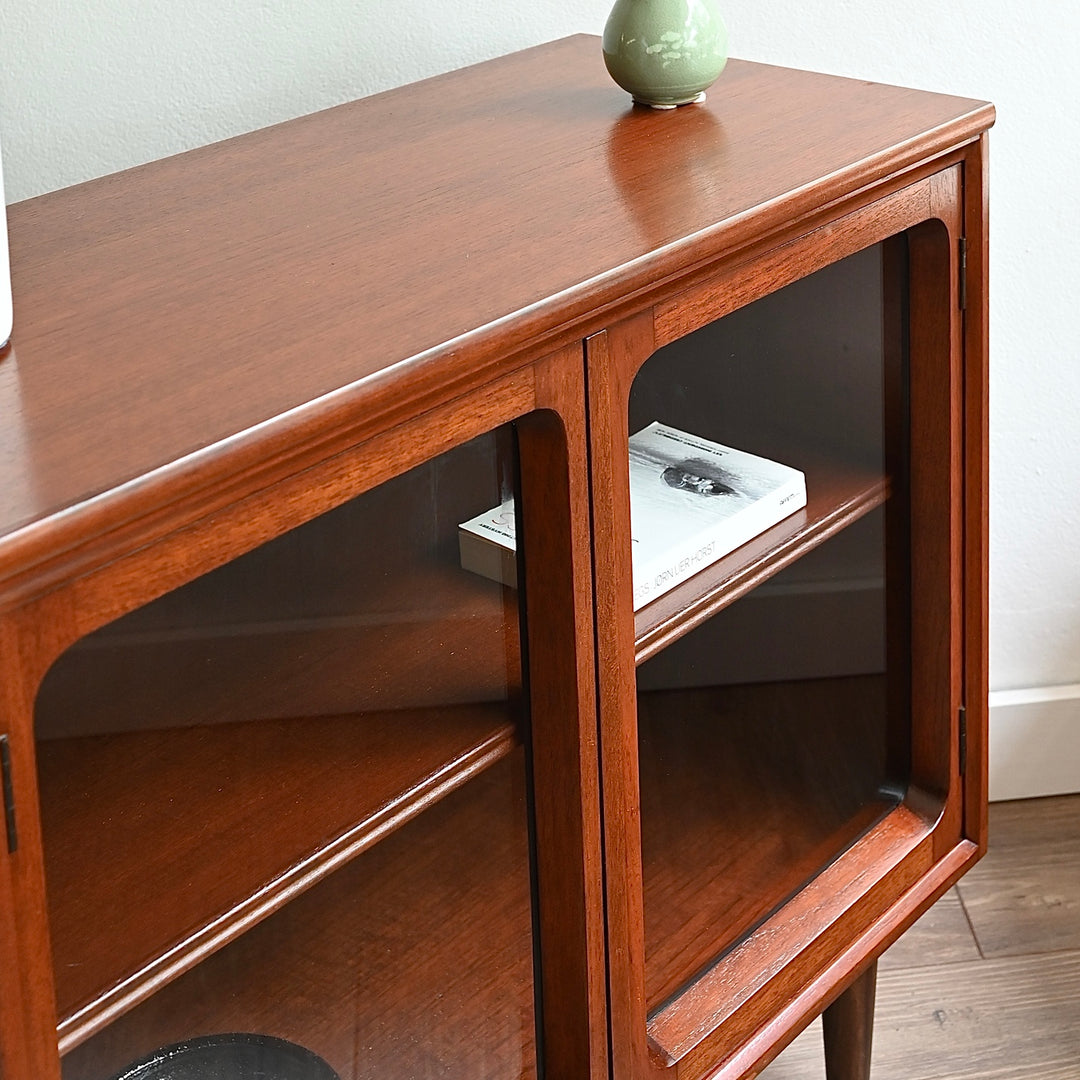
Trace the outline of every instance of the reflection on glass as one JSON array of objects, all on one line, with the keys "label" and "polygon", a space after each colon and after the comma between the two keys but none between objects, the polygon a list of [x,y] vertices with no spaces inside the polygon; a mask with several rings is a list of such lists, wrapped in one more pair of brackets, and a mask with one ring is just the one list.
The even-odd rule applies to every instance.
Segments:
[{"label": "reflection on glass", "polygon": [[629,431],[634,432],[657,420],[698,436],[805,470],[822,457],[850,468],[861,467],[881,474],[884,451],[883,405],[890,365],[895,361],[897,327],[888,325],[882,302],[886,285],[882,245],[877,245],[829,267],[706,326],[654,353],[637,375],[629,399]]},{"label": "reflection on glass", "polygon": [[[796,468],[806,475],[807,506],[781,540],[799,534],[798,558],[780,573],[764,541],[751,556],[759,585],[687,633],[665,631],[669,643],[637,669],[648,1007],[657,1009],[773,914],[898,803],[908,784],[910,751],[906,405],[902,391],[906,361],[900,240],[868,249],[727,316],[656,352],[639,371],[629,396],[630,431],[658,422]],[[638,633],[677,620],[678,605],[694,602],[694,578],[638,614]],[[739,570],[738,550],[716,570],[700,573],[716,604],[725,602],[723,574]]]},{"label": "reflection on glass", "polygon": [[526,1080],[536,1075],[531,956],[531,925],[522,754],[516,751],[129,1012],[64,1058],[63,1080],[105,1080],[156,1049],[198,1033],[253,1032],[286,1039],[316,1052],[345,1080],[374,1080],[392,1075],[427,1080]]},{"label": "reflection on glass", "polygon": [[[517,592],[460,567],[457,525],[513,495],[514,453],[510,429],[501,429],[420,466],[126,616],[77,644],[56,662],[40,689],[36,710],[48,890],[66,1080],[106,1080],[157,1048],[204,1035],[244,1032],[288,1039],[322,1056],[343,1079],[398,1073],[414,1076],[516,1077],[533,1073],[530,901],[523,765],[518,745],[523,709]],[[95,1036],[106,1009],[122,1015]]]},{"label": "reflection on glass", "polygon": [[897,803],[906,783],[906,753],[892,719],[889,695],[896,692],[886,665],[881,513],[865,518],[638,668],[638,686],[648,1001],[655,1008],[751,931]]}]

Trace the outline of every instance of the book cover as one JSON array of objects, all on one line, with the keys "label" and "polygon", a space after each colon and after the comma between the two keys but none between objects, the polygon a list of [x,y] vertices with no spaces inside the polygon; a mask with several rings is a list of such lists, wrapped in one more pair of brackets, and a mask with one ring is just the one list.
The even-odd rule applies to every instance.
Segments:
[{"label": "book cover", "polygon": [[690,434],[656,421],[629,439],[632,555],[635,611],[806,505],[805,477],[801,472],[789,466]]},{"label": "book cover", "polygon": [[[806,505],[805,477],[798,469],[655,422],[628,439],[634,610],[642,607]],[[510,500],[458,526],[462,567],[505,584],[516,585],[514,502]]]},{"label": "book cover", "polygon": [[460,561],[463,568],[493,580],[517,588],[515,516],[514,503],[512,499],[459,525],[458,530]]}]

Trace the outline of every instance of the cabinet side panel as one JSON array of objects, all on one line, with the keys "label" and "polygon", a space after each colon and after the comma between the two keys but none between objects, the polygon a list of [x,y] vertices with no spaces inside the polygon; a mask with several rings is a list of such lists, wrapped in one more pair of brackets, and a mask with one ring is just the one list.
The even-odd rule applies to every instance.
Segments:
[{"label": "cabinet side panel", "polygon": [[36,811],[37,799],[33,735],[28,697],[25,660],[18,647],[19,638],[13,618],[0,618],[0,730],[9,736],[10,782],[14,799],[17,849],[0,857],[0,1005],[1,1075],[4,1080],[59,1080],[59,1066],[55,1037],[55,999],[53,990],[40,829]]},{"label": "cabinet side panel", "polygon": [[988,587],[989,543],[989,400],[988,296],[989,282],[988,136],[984,134],[970,149],[964,168],[965,225],[967,258],[966,279],[966,308],[964,319],[966,439],[965,448],[965,559],[966,573],[965,596],[967,755],[965,835],[985,850],[987,832],[988,758],[987,729],[989,612]]}]

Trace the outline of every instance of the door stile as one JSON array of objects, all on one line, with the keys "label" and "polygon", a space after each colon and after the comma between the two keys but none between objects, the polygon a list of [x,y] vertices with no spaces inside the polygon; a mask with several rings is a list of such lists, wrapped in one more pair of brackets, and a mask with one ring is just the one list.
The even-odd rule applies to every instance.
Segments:
[{"label": "door stile", "polygon": [[930,220],[910,230],[911,541],[912,623],[912,795],[928,807],[942,806],[933,834],[935,860],[944,856],[961,838],[961,796],[958,779],[962,660],[962,514],[960,472],[962,457],[962,379],[959,300],[960,170],[955,166],[933,177]]},{"label": "door stile", "polygon": [[525,554],[525,593],[537,883],[543,1057],[546,1075],[574,1080],[599,1080],[607,1075],[608,1059],[602,864],[596,722],[595,670],[585,408],[582,347],[578,343],[538,364],[536,411],[518,422],[522,483],[521,532]]},{"label": "door stile", "polygon": [[984,851],[987,843],[988,751],[989,541],[989,320],[987,299],[989,286],[988,165],[988,136],[984,133],[969,149],[964,165],[964,226],[967,243],[967,305],[963,315],[963,344],[965,371],[965,451],[964,458],[965,556],[965,639],[967,643],[964,694],[967,716],[967,768],[965,778],[964,835]]},{"label": "door stile", "polygon": [[629,544],[629,483],[625,460],[628,435],[627,399],[635,371],[655,349],[652,308],[586,339],[590,420],[594,561],[601,571],[596,574],[596,619],[603,632],[597,634],[600,742],[603,783],[612,1080],[636,1080],[653,1072],[646,1036],[645,966],[633,602]]},{"label": "door stile", "polygon": [[22,654],[16,618],[0,615],[0,730],[9,736],[11,790],[14,795],[18,849],[0,855],[0,1013],[0,1076],[7,1080],[59,1080],[59,1061],[56,1049],[55,1024],[56,1011],[46,899],[43,851],[37,811],[38,804],[32,711],[27,696],[26,669],[33,659]]}]

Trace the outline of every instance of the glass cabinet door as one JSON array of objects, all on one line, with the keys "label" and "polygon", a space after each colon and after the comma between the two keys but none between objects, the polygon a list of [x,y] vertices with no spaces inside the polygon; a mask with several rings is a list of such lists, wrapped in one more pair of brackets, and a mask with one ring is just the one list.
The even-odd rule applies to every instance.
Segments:
[{"label": "glass cabinet door", "polygon": [[616,938],[612,955],[613,1072],[622,1080],[674,1068],[678,1078],[742,1075],[768,1057],[761,1016],[802,1024],[824,1005],[826,973],[917,885],[927,898],[948,873],[944,856],[963,842],[956,734],[961,679],[957,371],[948,228],[940,221],[915,221],[902,233],[882,208],[880,225],[839,225],[828,244],[812,234],[747,263],[722,268],[589,339],[590,408],[626,417],[601,431],[596,446],[597,611],[620,628],[599,652],[609,902]]},{"label": "glass cabinet door", "polygon": [[520,591],[499,575],[515,558],[486,575],[464,567],[459,525],[513,497],[518,468],[515,434],[510,424],[440,454],[129,613],[77,642],[54,663],[38,690],[35,715],[46,877],[64,1080],[242,1075],[319,1080],[396,1076],[521,1078],[537,1076],[531,833],[526,756],[529,729]]},{"label": "glass cabinet door", "polygon": [[[630,465],[632,543],[651,544],[649,530],[670,536],[673,563],[681,540],[676,522],[693,521],[715,560],[671,588],[662,576],[653,590],[667,590],[638,610],[637,694],[647,1003],[654,1012],[763,923],[900,801],[909,781],[910,727],[907,708],[909,599],[906,519],[905,462],[889,449],[906,441],[906,430],[886,431],[885,387],[905,382],[903,346],[882,311],[884,251],[880,245],[848,258],[656,351],[637,373],[629,397],[629,429],[638,433],[656,421],[694,438],[670,441],[670,457]],[[773,561],[752,588],[729,589],[734,561],[754,559],[753,545]],[[687,603],[701,605],[700,616],[657,643],[654,628]],[[766,526],[724,557],[743,516]],[[669,473],[678,470],[706,481],[670,489]],[[772,488],[772,462],[801,473],[805,489],[778,471]],[[665,499],[667,519],[650,513],[650,499]]]}]

